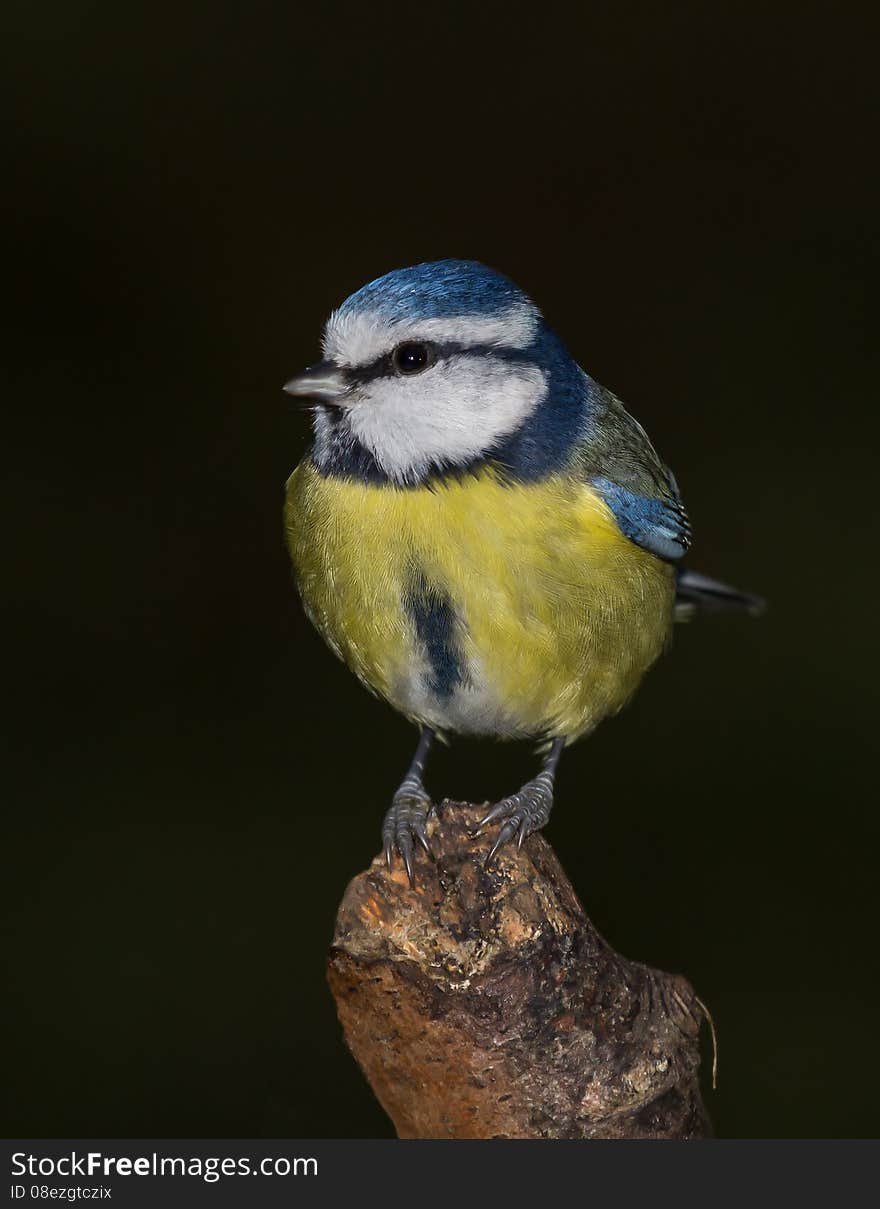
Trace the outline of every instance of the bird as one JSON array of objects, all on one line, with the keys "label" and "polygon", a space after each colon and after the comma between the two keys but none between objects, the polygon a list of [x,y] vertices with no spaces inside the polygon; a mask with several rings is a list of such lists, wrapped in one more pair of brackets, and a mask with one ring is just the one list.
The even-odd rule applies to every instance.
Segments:
[{"label": "bird", "polygon": [[675,478],[620,400],[581,368],[530,297],[506,276],[475,260],[446,259],[393,270],[353,292],[329,317],[323,331],[322,358],[282,387],[311,411],[313,443],[286,483],[285,535],[305,613],[329,646],[367,687],[419,728],[416,752],[383,818],[382,844],[389,869],[399,856],[413,886],[418,848],[433,857],[427,826],[434,805],[424,782],[427,757],[434,740],[459,735],[533,743],[542,762],[534,778],[487,809],[474,834],[499,827],[485,861],[544,827],[553,809],[556,773],[563,750],[623,707],[669,642],[674,622],[701,608],[734,608],[757,614],[762,600],[679,566],[691,545],[691,527]]}]

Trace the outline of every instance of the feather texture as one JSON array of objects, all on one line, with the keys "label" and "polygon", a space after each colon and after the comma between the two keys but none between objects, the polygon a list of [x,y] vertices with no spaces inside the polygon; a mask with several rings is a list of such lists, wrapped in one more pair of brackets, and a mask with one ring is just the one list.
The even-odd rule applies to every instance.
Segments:
[{"label": "feather texture", "polygon": [[514,739],[563,735],[573,740],[622,707],[665,645],[672,627],[674,591],[673,569],[631,541],[621,531],[610,508],[582,477],[557,473],[530,485],[503,480],[492,467],[425,487],[404,489],[324,475],[306,458],[288,481],[286,516],[288,542],[308,614],[330,645],[367,686],[412,720],[443,730]]},{"label": "feather texture", "polygon": [[680,559],[690,549],[691,533],[689,521],[674,477],[658,456],[644,430],[611,392],[590,381],[590,429],[576,453],[582,472],[612,510],[623,533],[639,546],[668,561]]}]

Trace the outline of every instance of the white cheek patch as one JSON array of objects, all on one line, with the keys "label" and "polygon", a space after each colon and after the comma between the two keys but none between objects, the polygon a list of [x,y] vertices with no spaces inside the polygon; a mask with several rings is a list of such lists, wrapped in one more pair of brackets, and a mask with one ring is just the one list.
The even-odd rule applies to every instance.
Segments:
[{"label": "white cheek patch", "polygon": [[368,365],[400,343],[413,339],[442,343],[473,345],[491,345],[510,348],[524,348],[530,344],[536,335],[540,319],[538,310],[531,303],[518,303],[494,316],[469,316],[390,322],[373,312],[333,313],[327,323],[323,340],[323,357],[350,368]]},{"label": "white cheek patch", "polygon": [[377,379],[360,388],[346,409],[350,432],[369,450],[388,477],[399,483],[411,482],[434,465],[458,466],[486,453],[504,437],[513,432],[533,412],[547,391],[547,376],[535,365],[515,365],[490,355],[460,355],[417,376]]}]

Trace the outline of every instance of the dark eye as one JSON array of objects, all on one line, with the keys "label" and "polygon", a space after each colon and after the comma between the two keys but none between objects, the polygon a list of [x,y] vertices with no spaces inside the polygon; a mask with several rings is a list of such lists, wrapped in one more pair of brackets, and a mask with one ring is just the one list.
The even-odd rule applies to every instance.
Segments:
[{"label": "dark eye", "polygon": [[431,350],[427,344],[412,342],[399,345],[392,353],[392,363],[397,372],[404,375],[416,374],[427,368],[432,362]]}]

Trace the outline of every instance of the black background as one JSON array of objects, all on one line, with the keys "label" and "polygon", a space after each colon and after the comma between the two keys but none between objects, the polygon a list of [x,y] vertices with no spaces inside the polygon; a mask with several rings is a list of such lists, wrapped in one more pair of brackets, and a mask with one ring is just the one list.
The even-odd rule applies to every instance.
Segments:
[{"label": "black background", "polygon": [[[766,618],[694,622],[647,680],[632,707],[565,758],[550,836],[599,929],[625,954],[687,975],[714,1012],[720,1036],[720,1088],[707,1102],[721,1136],[866,1135],[876,1131],[875,940],[876,325],[876,24],[846,5],[701,3],[435,7],[190,3],[154,5],[54,2],[7,5],[3,37],[8,297],[3,487],[8,809],[6,959],[8,1133],[47,1136],[389,1136],[390,1127],[343,1047],[322,968],[343,886],[376,851],[380,818],[414,744],[409,726],[363,692],[306,624],[292,588],[279,522],[283,482],[308,445],[307,422],[279,391],[282,381],[316,358],[322,320],[355,287],[392,267],[448,255],[476,257],[508,273],[534,296],[586,368],[626,400],[677,473],[696,531],[691,565],[771,598]],[[429,782],[439,793],[480,800],[510,791],[534,766],[528,749],[460,743],[433,762]]]}]

